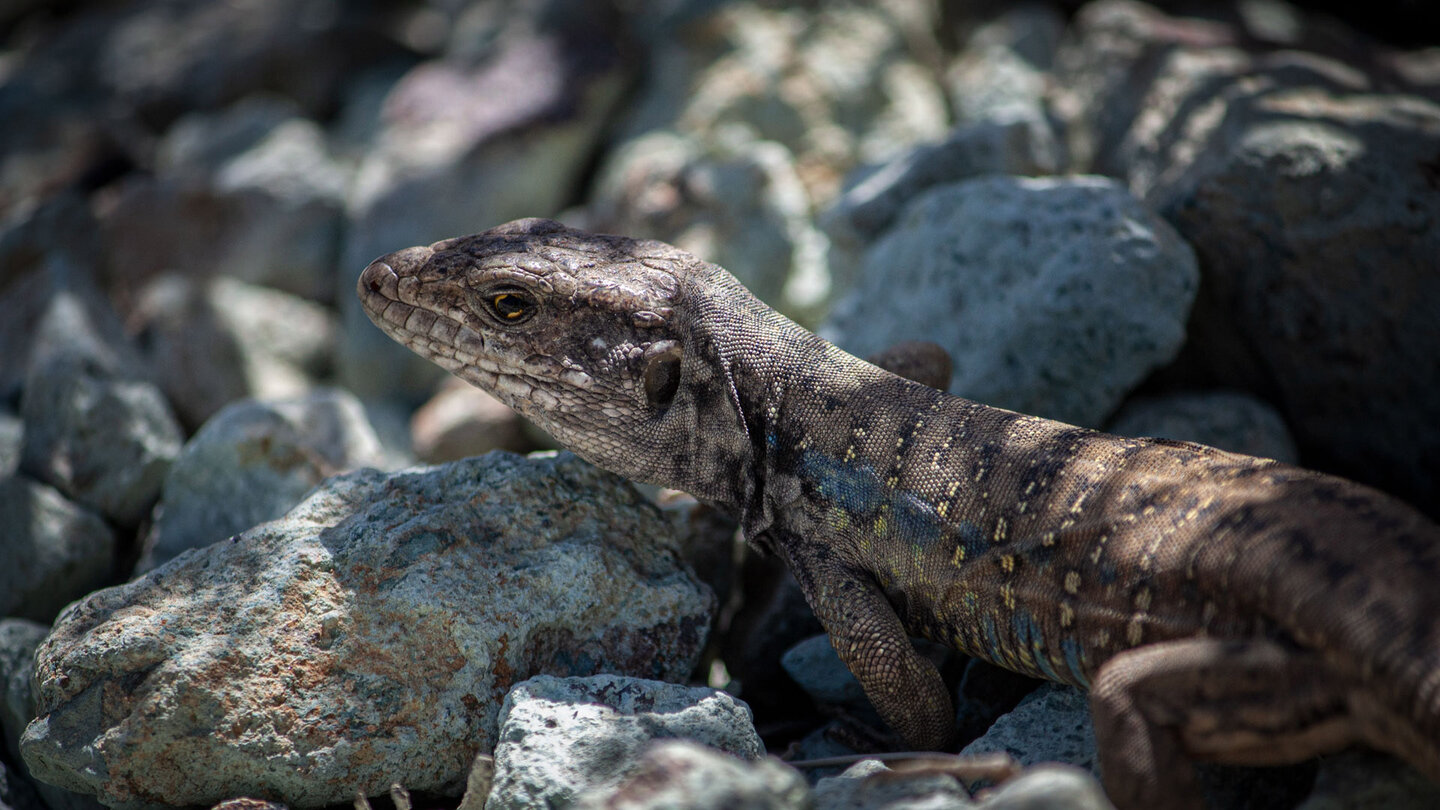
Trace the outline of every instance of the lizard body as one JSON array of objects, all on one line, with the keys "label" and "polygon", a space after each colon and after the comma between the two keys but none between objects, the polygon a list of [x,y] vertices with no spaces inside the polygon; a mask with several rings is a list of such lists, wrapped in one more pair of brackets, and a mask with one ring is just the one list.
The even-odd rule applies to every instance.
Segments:
[{"label": "lizard body", "polygon": [[724,270],[661,242],[591,234],[543,220],[519,220],[489,231],[390,254],[367,267],[356,287],[370,318],[399,342],[502,399],[594,464],[635,479],[681,489],[738,516],[748,541],[785,559],[835,646],[885,720],[917,748],[943,748],[954,726],[950,698],[934,666],[915,652],[907,636],[922,636],[1020,672],[1090,689],[1105,788],[1121,808],[1198,808],[1191,759],[1247,764],[1288,763],[1357,743],[1388,750],[1440,781],[1440,528],[1400,501],[1350,481],[1178,440],[1124,438],[978,404],[899,377],[845,353],[765,306]]}]

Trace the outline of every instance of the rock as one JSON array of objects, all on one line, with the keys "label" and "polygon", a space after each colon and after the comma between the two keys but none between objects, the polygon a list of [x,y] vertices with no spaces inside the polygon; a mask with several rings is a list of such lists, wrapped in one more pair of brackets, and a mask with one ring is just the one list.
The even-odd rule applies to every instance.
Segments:
[{"label": "rock", "polygon": [[183,424],[193,431],[228,403],[245,397],[274,398],[299,396],[316,387],[316,380],[332,372],[336,354],[337,319],[329,310],[291,294],[222,277],[206,278],[166,275],[152,280],[138,296],[130,321],[139,331],[153,374],[175,408]]},{"label": "rock", "polygon": [[[42,339],[81,343],[112,367],[137,370],[142,367],[138,353],[130,346],[119,318],[100,291],[98,268],[101,262],[98,226],[84,199],[77,195],[63,194],[0,226],[0,311],[7,314],[0,322],[0,369],[0,401],[12,402],[18,398],[36,342]],[[57,317],[51,311],[59,307],[75,314],[60,325],[60,335],[47,337],[40,332],[43,320]]]},{"label": "rock", "polygon": [[1171,394],[1138,398],[1126,403],[1107,427],[1107,431],[1124,436],[1148,436],[1198,442],[1231,451],[1294,463],[1299,459],[1294,444],[1281,416],[1265,403],[1247,394],[1220,391]]},{"label": "rock", "polygon": [[311,114],[323,113],[333,102],[338,86],[357,68],[399,51],[399,46],[363,22],[361,9],[327,7],[321,0],[284,1],[260,0],[245,7],[220,7],[202,0],[185,0],[162,7],[136,6],[116,10],[102,9],[87,16],[104,32],[96,50],[72,66],[72,71],[111,96],[113,103],[134,111],[158,130],[184,110],[213,109],[264,87],[296,100]]},{"label": "rock", "polygon": [[1113,181],[1096,177],[1049,179],[986,177],[931,189],[910,203],[894,226],[867,252],[862,279],[836,306],[821,333],[849,351],[862,356],[902,340],[926,339],[943,345],[955,362],[951,392],[988,404],[1086,426],[1097,426],[1139,381],[1178,353],[1199,276],[1192,251],[1173,231]]},{"label": "rock", "polygon": [[328,477],[361,467],[391,467],[358,399],[341,389],[323,389],[301,398],[268,401],[251,399],[238,401],[222,409],[186,444],[166,476],[160,503],[136,572],[152,570],[191,548],[199,548],[228,538],[263,522],[281,517]]},{"label": "rock", "polygon": [[1095,777],[1082,769],[1056,764],[1049,764],[1026,769],[1022,774],[1001,784],[986,795],[976,806],[976,810],[1114,810],[1114,806],[1109,800]]},{"label": "rock", "polygon": [[978,121],[957,127],[943,142],[913,147],[886,164],[859,170],[844,193],[819,218],[831,245],[828,257],[836,291],[842,293],[851,289],[862,271],[866,252],[895,221],[907,204],[928,189],[988,174],[1029,175],[1054,174],[1059,164],[1032,122],[1023,120]]},{"label": "rock", "polygon": [[685,807],[694,810],[804,810],[812,806],[807,800],[808,789],[801,774],[772,757],[747,763],[704,746],[683,740],[669,740],[653,743],[639,759],[634,773],[615,788],[589,790],[581,794],[571,806],[577,810],[635,810]]},{"label": "rock", "polygon": [[48,633],[48,627],[40,623],[20,618],[0,618],[0,734],[4,734],[4,754],[15,762],[20,762],[19,739],[25,727],[34,717],[34,705],[30,683],[33,667],[33,653]]},{"label": "rock", "polygon": [[166,401],[154,385],[142,379],[128,378],[105,367],[105,363],[82,348],[63,348],[33,360],[20,406],[25,425],[21,470],[53,486],[79,504],[90,507],[120,526],[133,527],[146,516],[157,498],[165,473],[181,449],[181,431]]},{"label": "rock", "polygon": [[0,410],[0,478],[12,476],[17,472],[20,463],[23,443],[23,423],[18,416],[6,410]]},{"label": "rock", "polygon": [[494,453],[484,458],[387,474],[367,469],[333,478],[288,514],[227,541],[189,552],[129,583],[97,592],[67,610],[36,654],[37,715],[20,742],[25,761],[38,779],[98,796],[118,810],[155,804],[208,805],[237,795],[265,796],[302,809],[384,794],[396,782],[414,790],[458,796],[475,753],[494,746],[501,699],[513,684],[537,674],[586,675],[602,671],[672,680],[684,678],[694,666],[708,629],[714,598],[682,567],[665,519],[627,484],[568,455],[530,459]]},{"label": "rock", "polygon": [[999,718],[986,734],[963,748],[959,755],[968,756],[997,752],[1006,753],[1025,766],[1046,762],[1064,762],[1098,774],[1096,748],[1087,695],[1074,687],[1047,683],[1021,702],[1013,711]]},{"label": "rock", "polygon": [[1057,8],[1035,2],[998,9],[998,14],[975,29],[967,38],[960,52],[947,71],[947,84],[951,102],[960,123],[987,121],[1029,121],[1048,129],[1050,116],[1047,96],[1054,56],[1066,24],[1064,14]]},{"label": "rock", "polygon": [[1225,120],[1205,143],[1193,168],[1173,186],[1152,193],[1161,211],[1195,245],[1206,274],[1192,321],[1191,341],[1184,358],[1212,379],[1253,392],[1275,403],[1292,429],[1306,463],[1375,485],[1435,510],[1440,477],[1440,365],[1433,361],[1440,352],[1440,276],[1434,272],[1440,247],[1440,174],[1416,168],[1440,165],[1440,104],[1381,94],[1338,93],[1317,77],[1301,87],[1277,70],[1273,88],[1227,100]]},{"label": "rock", "polygon": [[19,475],[0,478],[0,560],[0,616],[11,616],[49,623],[67,603],[83,596],[110,581],[116,548],[116,536],[97,513],[69,501],[54,488]]},{"label": "rock", "polygon": [[[340,290],[351,290],[359,272],[372,258],[401,248],[470,233],[514,218],[558,213],[572,198],[628,76],[613,41],[597,35],[603,29],[602,4],[587,4],[545,31],[516,30],[497,41],[488,59],[452,59],[423,62],[402,77],[389,93],[369,152],[362,158],[349,202],[349,218],[338,276]],[[417,402],[430,394],[439,370],[387,338],[366,319],[353,295],[341,295],[346,334],[342,342],[342,378],[361,397],[394,396]]]},{"label": "rock", "polygon": [[1012,711],[1025,698],[1046,682],[1005,669],[978,658],[969,658],[964,665],[964,670],[955,695],[956,725],[957,740],[962,746],[984,735],[998,718]]},{"label": "rock", "polygon": [[780,660],[785,672],[802,687],[811,698],[821,705],[837,707],[849,712],[859,711],[873,714],[874,710],[858,681],[840,659],[830,642],[829,635],[820,634],[809,638],[786,651]]},{"label": "rock", "polygon": [[592,229],[666,241],[731,270],[756,296],[797,317],[814,316],[830,294],[829,276],[825,267],[824,240],[810,223],[810,200],[794,165],[794,156],[780,143],[732,138],[710,147],[700,138],[659,131],[635,139],[614,151],[602,170],[591,206]]},{"label": "rock", "polygon": [[857,763],[838,775],[820,779],[814,790],[814,806],[828,810],[880,810],[884,808],[915,807],[930,810],[960,810],[973,806],[968,793],[955,777],[940,773],[906,773],[893,770],[877,760],[869,759]]},{"label": "rock", "polygon": [[940,29],[939,8],[927,3],[846,3],[768,8],[757,4],[728,4],[660,43],[648,80],[621,127],[621,144],[652,130],[669,130],[713,145],[721,134],[738,142],[772,142],[785,146],[812,202],[819,207],[833,198],[844,175],[857,165],[883,162],[913,144],[941,137],[950,124],[944,91],[935,78],[932,61],[943,50],[935,33]]},{"label": "rock", "polygon": [[[25,727],[36,716],[35,703],[31,684],[34,671],[34,651],[47,635],[49,627],[23,619],[0,619],[0,730],[4,736],[5,755],[18,765],[11,771],[12,787],[22,783],[33,788],[44,802],[36,810],[101,810],[101,806],[93,797],[77,794],[31,779],[20,753],[19,739]],[[0,757],[0,766],[4,765],[4,757]]]},{"label": "rock", "polygon": [[332,155],[318,123],[296,116],[293,106],[262,98],[245,100],[217,114],[192,114],[180,120],[161,141],[156,177],[127,177],[106,208],[103,225],[111,287],[118,290],[141,290],[157,275],[171,273],[198,279],[220,275],[281,290],[318,302],[333,303],[337,294],[334,274],[349,173]]},{"label": "rock", "polygon": [[669,770],[653,760],[642,769],[641,753],[655,739],[680,738],[705,744],[750,761],[761,757],[765,749],[754,729],[749,707],[725,693],[716,690],[606,675],[583,678],[537,677],[514,686],[501,709],[492,792],[485,810],[513,810],[565,806],[582,792],[612,788],[635,776],[634,790],[644,783],[637,770]]},{"label": "rock", "polygon": [[534,449],[526,436],[520,416],[489,393],[453,377],[447,377],[438,392],[414,413],[410,426],[411,441],[416,458],[425,463],[439,463],[482,454],[496,449],[518,452]]},{"label": "rock", "polygon": [[[1432,361],[1440,350],[1440,277],[1433,272],[1440,249],[1440,200],[1434,167],[1440,159],[1440,102],[1407,93],[1405,81],[1371,60],[1338,59],[1308,47],[1312,38],[1303,29],[1282,49],[1244,47],[1233,25],[1171,17],[1139,4],[1107,0],[1077,16],[1074,36],[1058,58],[1058,71],[1078,101],[1073,128],[1092,169],[1117,175],[1193,244],[1205,275],[1190,324],[1190,338],[1177,366],[1187,387],[1223,387],[1248,391],[1274,404],[1291,428],[1305,463],[1380,487],[1425,506],[1440,487],[1440,366]],[[1332,42],[1327,51],[1352,54]]]}]

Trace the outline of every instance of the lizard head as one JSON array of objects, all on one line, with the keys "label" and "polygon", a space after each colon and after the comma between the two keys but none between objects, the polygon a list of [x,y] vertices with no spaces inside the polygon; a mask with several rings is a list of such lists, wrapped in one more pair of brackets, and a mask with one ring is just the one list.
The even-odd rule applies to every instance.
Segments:
[{"label": "lizard head", "polygon": [[716,478],[741,468],[750,449],[749,432],[723,354],[728,340],[700,310],[736,310],[714,299],[728,295],[750,296],[729,274],[665,243],[587,233],[545,219],[514,221],[485,232],[398,251],[375,260],[362,272],[356,290],[370,319],[401,344],[494,395],[548,431],[563,445],[602,467],[631,478],[686,489],[703,498],[734,491]]}]

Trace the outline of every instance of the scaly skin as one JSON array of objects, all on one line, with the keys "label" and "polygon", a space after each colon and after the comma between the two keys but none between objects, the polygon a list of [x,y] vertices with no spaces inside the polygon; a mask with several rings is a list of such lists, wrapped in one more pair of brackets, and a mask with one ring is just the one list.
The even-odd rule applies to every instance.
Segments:
[{"label": "scaly skin", "polygon": [[590,462],[633,479],[682,489],[737,516],[750,543],[785,558],[837,649],[883,717],[916,748],[944,748],[951,739],[952,703],[934,666],[914,652],[907,636],[923,636],[1017,671],[1090,689],[1105,786],[1120,808],[1199,808],[1190,759],[1249,764],[1293,762],[1357,742],[1388,750],[1440,781],[1440,528],[1394,498],[1334,477],[1186,442],[1123,438],[985,406],[920,385],[854,358],[769,309],[722,269],[663,243],[591,234],[543,220],[519,220],[483,233],[392,253],[365,269],[357,290],[374,323],[411,349],[501,398]]}]

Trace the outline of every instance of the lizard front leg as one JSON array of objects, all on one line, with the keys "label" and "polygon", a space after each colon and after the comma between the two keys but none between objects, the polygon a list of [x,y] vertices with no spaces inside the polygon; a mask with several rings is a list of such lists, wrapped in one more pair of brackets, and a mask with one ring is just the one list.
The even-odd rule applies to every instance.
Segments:
[{"label": "lizard front leg", "polygon": [[833,647],[857,680],[883,720],[903,736],[908,746],[915,750],[948,751],[954,735],[954,714],[950,695],[936,666],[916,651],[897,614],[871,576],[836,559],[823,545],[804,543],[785,543],[780,546],[812,610],[828,633]]},{"label": "lizard front leg", "polygon": [[1117,655],[1099,668],[1090,697],[1103,784],[1119,810],[1199,810],[1204,807],[1192,760],[1238,765],[1284,765],[1343,748],[1359,738],[1347,705],[1348,690],[1317,655],[1267,640],[1236,641],[1196,638],[1146,645]]}]

